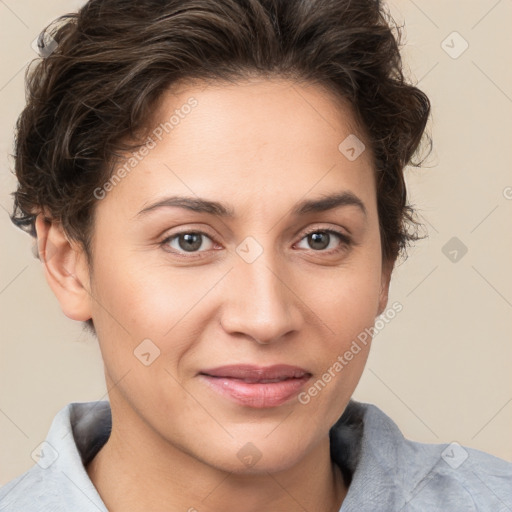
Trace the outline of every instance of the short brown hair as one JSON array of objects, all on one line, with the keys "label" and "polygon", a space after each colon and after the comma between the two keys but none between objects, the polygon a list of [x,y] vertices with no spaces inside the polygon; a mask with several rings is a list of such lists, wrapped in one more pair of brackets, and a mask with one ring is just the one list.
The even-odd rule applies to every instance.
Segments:
[{"label": "short brown hair", "polygon": [[348,100],[364,129],[375,160],[378,210],[383,260],[393,263],[409,242],[422,238],[408,228],[419,226],[412,206],[407,203],[404,170],[420,145],[430,111],[427,95],[404,79],[399,51],[401,32],[379,0],[91,0],[78,12],[60,17],[42,33],[53,38],[56,48],[26,71],[27,105],[18,119],[15,146],[15,169],[19,184],[14,196],[13,223],[35,236],[35,218],[40,211],[61,222],[67,234],[82,245],[90,261],[96,198],[92,192],[109,179],[116,161],[123,151],[135,147],[125,142],[139,140],[156,102],[178,79],[234,80],[252,76],[292,78],[322,85]]}]

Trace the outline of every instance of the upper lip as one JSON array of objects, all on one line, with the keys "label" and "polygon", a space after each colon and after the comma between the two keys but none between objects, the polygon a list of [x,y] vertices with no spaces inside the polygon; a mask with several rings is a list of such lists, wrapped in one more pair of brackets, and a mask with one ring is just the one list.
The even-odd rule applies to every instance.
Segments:
[{"label": "upper lip", "polygon": [[216,377],[232,378],[239,379],[250,380],[256,382],[263,380],[272,380],[276,379],[283,380],[289,378],[300,378],[312,376],[308,371],[300,367],[283,364],[279,364],[265,367],[245,364],[228,365],[200,371],[200,374]]}]

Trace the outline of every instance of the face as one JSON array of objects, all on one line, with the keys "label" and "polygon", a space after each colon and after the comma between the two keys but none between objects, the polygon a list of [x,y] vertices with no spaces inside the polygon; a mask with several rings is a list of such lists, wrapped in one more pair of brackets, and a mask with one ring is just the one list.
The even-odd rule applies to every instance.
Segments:
[{"label": "face", "polygon": [[[374,175],[369,147],[355,159],[352,151],[338,147],[351,134],[363,140],[350,109],[318,86],[299,85],[283,80],[257,80],[227,85],[190,85],[166,94],[159,104],[146,148],[101,192],[95,215],[93,274],[89,275],[88,316],[93,318],[103,356],[113,414],[125,428],[137,428],[161,446],[176,449],[210,465],[229,471],[276,471],[290,467],[327,436],[329,429],[342,413],[359,380],[368,355],[369,342],[348,360],[344,356],[360,333],[372,325],[387,303],[388,274],[383,271]],[[262,457],[256,466],[240,464],[245,450],[249,456]],[[325,202],[325,198],[336,194],[338,201]]]}]

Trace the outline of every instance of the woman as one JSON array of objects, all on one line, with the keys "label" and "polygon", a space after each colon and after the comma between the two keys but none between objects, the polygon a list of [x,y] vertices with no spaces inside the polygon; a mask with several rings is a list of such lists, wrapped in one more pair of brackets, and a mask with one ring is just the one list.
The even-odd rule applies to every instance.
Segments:
[{"label": "woman", "polygon": [[504,510],[511,507],[512,464],[484,453],[457,445],[426,445],[405,440],[392,420],[374,406],[350,400],[368,358],[373,323],[378,315],[389,315],[399,304],[388,305],[388,290],[395,261],[416,236],[414,212],[407,202],[403,172],[420,145],[429,113],[429,99],[402,77],[398,44],[385,11],[376,1],[304,0],[218,0],[142,1],[92,0],[76,15],[65,17],[41,41],[43,59],[29,79],[29,102],[19,119],[15,158],[18,181],[13,221],[36,237],[45,275],[66,316],[84,323],[99,338],[110,401],[69,404],[56,416],[36,466],[0,490],[0,510],[223,511]]}]

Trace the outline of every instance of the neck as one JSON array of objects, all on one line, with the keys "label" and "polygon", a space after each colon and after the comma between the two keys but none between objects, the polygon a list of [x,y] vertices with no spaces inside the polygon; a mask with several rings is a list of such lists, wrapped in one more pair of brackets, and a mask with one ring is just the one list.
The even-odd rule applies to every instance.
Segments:
[{"label": "neck", "polygon": [[[110,512],[141,512],[150,509],[166,511],[212,512],[221,510],[225,512],[254,512],[264,510],[268,512],[295,512],[307,510],[311,512],[338,512],[347,492],[340,470],[330,459],[328,435],[322,440],[294,466],[284,471],[243,474],[230,473],[209,465],[160,438],[148,425],[135,415],[127,421],[118,422],[112,407],[112,430],[110,438],[86,468],[90,478]],[[130,429],[123,428],[119,425],[130,425]]]}]

